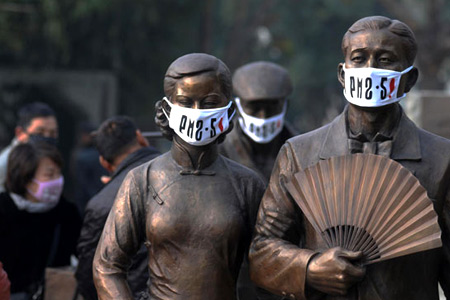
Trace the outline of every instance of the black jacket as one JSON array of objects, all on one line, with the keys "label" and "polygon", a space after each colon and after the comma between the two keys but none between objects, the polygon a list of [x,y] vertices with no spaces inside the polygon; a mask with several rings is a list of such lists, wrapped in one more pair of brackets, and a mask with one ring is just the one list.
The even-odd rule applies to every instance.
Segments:
[{"label": "black jacket", "polygon": [[[88,202],[80,236],[77,247],[79,262],[76,274],[76,278],[78,282],[78,289],[85,300],[97,299],[97,293],[93,282],[92,269],[92,264],[97,245],[102,233],[104,225],[114,202],[115,198],[124,178],[130,170],[154,158],[159,155],[158,151],[151,147],[146,148],[142,148],[130,154],[118,167],[112,175],[111,181],[96,195]],[[141,291],[146,290],[146,285],[148,278],[147,251],[143,245],[142,248],[135,256],[128,275],[128,280],[133,293],[137,294]]]},{"label": "black jacket", "polygon": [[30,213],[23,210],[19,210],[7,191],[0,194],[0,261],[4,264],[4,268],[11,282],[11,293],[22,292],[33,293],[35,288],[41,283],[44,277],[44,271],[47,266],[61,266],[70,264],[70,255],[75,253],[75,248],[81,224],[81,219],[76,207],[62,198],[56,206],[47,212],[37,213]]}]

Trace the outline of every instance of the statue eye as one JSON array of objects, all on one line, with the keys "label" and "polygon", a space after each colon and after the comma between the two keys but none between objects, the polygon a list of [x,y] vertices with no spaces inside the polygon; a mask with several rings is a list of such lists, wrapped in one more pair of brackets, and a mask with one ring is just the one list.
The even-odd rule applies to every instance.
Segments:
[{"label": "statue eye", "polygon": [[379,63],[389,64],[387,63],[391,63],[394,62],[390,59],[392,58],[387,57],[380,57],[379,61],[381,62]]},{"label": "statue eye", "polygon": [[357,56],[353,56],[351,59],[352,62],[357,63],[362,63],[364,61],[364,57],[361,55],[355,55]]},{"label": "statue eye", "polygon": [[216,108],[221,106],[221,98],[215,95],[211,95],[207,97],[202,101],[201,106],[204,109]]},{"label": "statue eye", "polygon": [[180,105],[178,106],[187,107],[192,107],[192,100],[186,97],[177,97],[176,100],[176,104]]},{"label": "statue eye", "polygon": [[191,107],[192,105],[190,103],[186,102],[179,102],[180,106],[187,107]]}]

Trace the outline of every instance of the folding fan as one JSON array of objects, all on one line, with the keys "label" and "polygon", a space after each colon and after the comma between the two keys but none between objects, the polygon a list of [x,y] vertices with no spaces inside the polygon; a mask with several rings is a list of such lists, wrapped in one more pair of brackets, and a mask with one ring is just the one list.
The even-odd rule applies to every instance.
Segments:
[{"label": "folding fan", "polygon": [[441,238],[441,232],[431,200],[427,196],[426,190],[422,187],[416,177],[399,163],[383,156],[367,154],[354,154],[324,160],[295,174],[286,186],[288,190],[311,224],[322,237],[328,248],[339,246],[345,249],[363,252],[363,263],[368,264],[435,248],[442,246]]}]

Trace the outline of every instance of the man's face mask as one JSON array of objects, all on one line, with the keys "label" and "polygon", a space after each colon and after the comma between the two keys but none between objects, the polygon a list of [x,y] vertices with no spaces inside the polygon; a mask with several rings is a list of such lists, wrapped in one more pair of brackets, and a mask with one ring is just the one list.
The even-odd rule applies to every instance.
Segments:
[{"label": "man's face mask", "polygon": [[163,109],[163,111],[169,121],[169,127],[173,129],[178,136],[188,143],[195,146],[201,146],[209,144],[216,140],[219,135],[228,130],[230,121],[234,115],[234,113],[228,118],[228,111],[232,104],[231,100],[228,105],[224,107],[213,109],[195,109],[187,108],[172,104],[165,96],[162,101],[166,101],[171,108],[170,115]]},{"label": "man's face mask", "polygon": [[32,142],[43,142],[49,144],[53,146],[57,146],[58,141],[57,138],[51,137],[46,137],[42,135],[36,134],[30,134],[29,137],[29,141]]},{"label": "man's face mask", "polygon": [[282,130],[284,125],[284,119],[287,105],[285,104],[281,113],[272,117],[265,119],[257,118],[253,116],[246,114],[243,109],[240,102],[240,98],[235,98],[236,105],[239,111],[240,115],[238,120],[241,128],[245,134],[251,138],[255,142],[263,144],[271,142]]},{"label": "man's face mask", "polygon": [[345,80],[344,96],[349,102],[357,106],[364,107],[378,107],[397,102],[406,96],[406,92],[402,95],[398,96],[398,89],[400,82],[401,76],[412,70],[413,65],[401,72],[383,69],[373,68],[345,68],[344,64]]}]

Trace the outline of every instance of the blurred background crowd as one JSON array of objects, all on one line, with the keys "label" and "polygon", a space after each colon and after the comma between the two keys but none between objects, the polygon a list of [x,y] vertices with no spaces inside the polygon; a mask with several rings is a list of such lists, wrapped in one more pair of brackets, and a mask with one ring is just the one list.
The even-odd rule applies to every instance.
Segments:
[{"label": "blurred background crowd", "polygon": [[[20,122],[18,111],[28,104],[38,102],[48,104],[52,111],[48,116],[57,118],[57,139],[57,146],[62,154],[61,165],[57,154],[48,154],[51,150],[39,149],[44,153],[36,159],[36,169],[42,158],[48,157],[56,166],[57,174],[64,174],[64,200],[77,209],[81,222],[87,201],[100,190],[106,181],[92,180],[113,173],[98,162],[98,154],[90,133],[109,117],[116,115],[129,115],[136,121],[133,132],[139,128],[149,137],[150,144],[161,152],[167,151],[168,143],[151,133],[158,130],[154,124],[155,102],[162,98],[164,73],[171,61],[184,54],[194,52],[209,53],[223,60],[232,72],[244,64],[260,60],[271,61],[287,69],[292,81],[293,88],[286,117],[297,132],[306,132],[327,123],[341,111],[346,102],[336,75],[337,64],[342,61],[341,40],[344,33],[355,20],[368,15],[381,15],[400,20],[408,24],[416,35],[419,48],[416,64],[421,73],[417,87],[402,101],[406,111],[419,126],[450,139],[450,121],[448,117],[450,106],[450,4],[445,0],[365,0],[306,0],[302,1],[250,0],[206,0],[202,1],[184,0],[0,0],[0,151],[5,149],[17,135],[16,129]],[[0,267],[0,281],[4,277]]]}]

